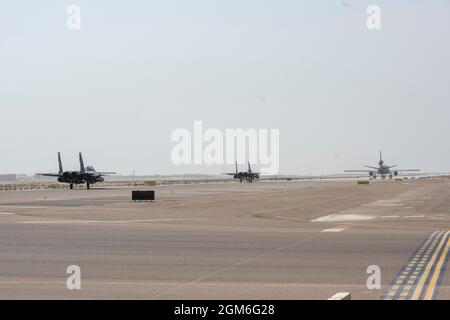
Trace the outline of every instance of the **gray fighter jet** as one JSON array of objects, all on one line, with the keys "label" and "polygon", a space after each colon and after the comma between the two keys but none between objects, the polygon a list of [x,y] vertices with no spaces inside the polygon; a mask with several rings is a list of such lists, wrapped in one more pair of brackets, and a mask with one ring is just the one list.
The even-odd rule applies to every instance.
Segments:
[{"label": "gray fighter jet", "polygon": [[236,164],[236,171],[233,173],[222,173],[226,175],[231,175],[235,178],[233,179],[239,179],[241,184],[244,180],[252,184],[255,179],[259,179],[260,174],[258,173],[253,172],[251,169],[250,162],[248,162],[248,171],[243,172],[239,172],[238,169],[238,165],[236,160],[235,166]]},{"label": "gray fighter jet", "polygon": [[400,169],[390,170],[393,168],[397,167],[398,165],[389,166],[385,164],[382,158],[382,154],[380,150],[379,153],[379,157],[378,167],[370,166],[366,166],[364,167],[371,169],[369,170],[346,170],[343,172],[366,172],[370,175],[369,176],[376,180],[378,174],[379,175],[380,175],[382,179],[386,178],[387,175],[391,180],[393,176],[397,176],[401,172],[410,172],[421,171],[418,169]]},{"label": "gray fighter jet", "polygon": [[81,152],[79,153],[80,171],[63,171],[63,168],[61,158],[61,154],[62,153],[58,152],[59,173],[37,173],[36,175],[42,176],[57,177],[59,182],[64,183],[70,183],[70,189],[73,189],[74,184],[82,184],[86,183],[87,190],[90,189],[91,184],[104,181],[103,175],[115,174],[115,172],[98,172],[91,166],[87,166],[85,169],[84,163]]}]

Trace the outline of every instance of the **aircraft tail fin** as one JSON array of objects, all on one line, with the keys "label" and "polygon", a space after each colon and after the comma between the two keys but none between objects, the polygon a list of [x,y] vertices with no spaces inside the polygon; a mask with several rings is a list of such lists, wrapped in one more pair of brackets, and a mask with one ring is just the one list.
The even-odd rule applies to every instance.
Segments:
[{"label": "aircraft tail fin", "polygon": [[382,153],[380,149],[379,154],[380,158],[380,162],[383,161],[382,158]]},{"label": "aircraft tail fin", "polygon": [[238,174],[238,166],[237,161],[235,161],[236,175]]},{"label": "aircraft tail fin", "polygon": [[59,171],[59,175],[62,175],[63,173],[63,169],[61,157],[61,153],[59,152],[58,152],[58,157]]},{"label": "aircraft tail fin", "polygon": [[83,161],[82,154],[83,153],[79,152],[79,157],[80,167],[80,171],[83,175],[86,171],[85,170],[84,162]]},{"label": "aircraft tail fin", "polygon": [[251,170],[250,161],[248,161],[248,168],[249,172],[253,172]]}]

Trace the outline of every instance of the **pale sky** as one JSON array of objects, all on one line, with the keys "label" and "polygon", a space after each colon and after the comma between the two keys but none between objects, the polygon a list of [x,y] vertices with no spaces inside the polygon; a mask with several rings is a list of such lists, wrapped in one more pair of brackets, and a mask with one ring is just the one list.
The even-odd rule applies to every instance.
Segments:
[{"label": "pale sky", "polygon": [[[57,171],[56,152],[62,151],[65,169],[78,169],[77,152],[83,151],[86,163],[100,170],[114,170],[126,175],[135,170],[136,174],[215,173],[232,170],[234,166],[175,166],[171,160],[171,133],[178,128],[193,129],[194,120],[202,120],[206,128],[280,129],[280,174],[324,174],[376,164],[379,149],[383,150],[386,162],[405,168],[417,167],[427,171],[450,172],[450,2],[446,0],[301,1],[297,0],[158,1],[62,0],[16,1],[2,3],[0,25],[0,151],[0,173],[34,173],[38,171]],[[81,31],[68,31],[66,7],[73,4],[81,7]],[[368,30],[366,8],[374,3],[381,8],[381,30]]]}]

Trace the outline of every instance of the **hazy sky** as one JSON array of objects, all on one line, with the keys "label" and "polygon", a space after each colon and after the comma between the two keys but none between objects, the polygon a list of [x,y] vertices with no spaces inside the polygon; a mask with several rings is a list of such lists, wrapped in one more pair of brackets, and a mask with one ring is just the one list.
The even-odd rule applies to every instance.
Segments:
[{"label": "hazy sky", "polygon": [[[280,174],[331,173],[376,163],[379,149],[383,149],[386,162],[404,167],[419,167],[426,171],[450,171],[450,2],[446,0],[299,1],[230,0],[150,1],[62,0],[16,1],[2,3],[0,25],[0,173],[28,173],[57,170],[56,152],[62,152],[66,169],[77,169],[77,151],[84,151],[85,161],[100,170],[115,170],[126,175],[136,169],[136,174],[211,173],[233,170],[233,166],[175,166],[171,160],[171,133],[178,128],[193,129],[193,120],[201,120],[206,128],[280,129]],[[366,8],[373,3],[381,7],[382,29],[374,31],[366,28]],[[72,3],[81,7],[81,31],[68,31],[66,7]]]}]

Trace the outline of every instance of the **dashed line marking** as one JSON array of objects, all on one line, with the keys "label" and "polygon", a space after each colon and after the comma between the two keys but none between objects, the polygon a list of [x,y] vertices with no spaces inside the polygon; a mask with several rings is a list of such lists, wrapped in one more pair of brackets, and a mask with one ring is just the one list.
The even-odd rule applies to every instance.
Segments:
[{"label": "dashed line marking", "polygon": [[[419,300],[422,294],[426,289],[434,291],[435,287],[429,284],[432,284],[427,282],[427,280],[431,271],[434,267],[434,264],[441,252],[441,249],[448,239],[449,232],[448,231],[444,234],[442,232],[439,234],[443,234],[440,238],[439,244],[433,255],[429,261],[419,281],[412,297],[413,300]],[[436,272],[440,273],[440,269],[435,268],[433,276]],[[435,247],[437,243],[436,238],[433,243]]]},{"label": "dashed line marking", "polygon": [[[446,264],[448,259],[448,255],[450,244],[450,237],[449,239],[447,235],[446,245],[435,268],[435,271],[430,281],[427,291],[426,291],[424,299],[426,300],[430,300],[433,298],[436,285],[438,281],[443,274],[442,270],[446,271],[445,270]],[[448,231],[447,234],[448,236]]]},{"label": "dashed line marking", "polygon": [[413,254],[406,265],[402,268],[385,293],[381,298],[389,300],[404,300],[411,299],[415,300],[422,299],[430,300],[436,298],[440,281],[445,271],[449,255],[450,245],[449,231],[437,231],[430,234],[421,245]]}]

